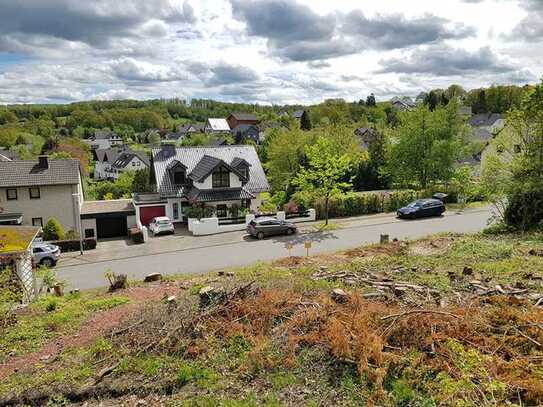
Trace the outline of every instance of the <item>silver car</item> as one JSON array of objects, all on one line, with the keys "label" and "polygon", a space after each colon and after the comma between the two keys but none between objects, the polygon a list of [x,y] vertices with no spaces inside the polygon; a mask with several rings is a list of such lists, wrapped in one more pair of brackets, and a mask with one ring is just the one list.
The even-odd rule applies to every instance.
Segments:
[{"label": "silver car", "polygon": [[32,247],[33,260],[35,264],[48,267],[54,267],[57,263],[60,257],[61,252],[59,247],[55,245],[47,243],[41,242],[36,242]]},{"label": "silver car", "polygon": [[154,217],[149,225],[149,230],[154,234],[152,235],[157,235],[165,233],[171,233],[171,234],[175,233],[175,229],[173,224],[168,217],[163,216],[163,217]]}]

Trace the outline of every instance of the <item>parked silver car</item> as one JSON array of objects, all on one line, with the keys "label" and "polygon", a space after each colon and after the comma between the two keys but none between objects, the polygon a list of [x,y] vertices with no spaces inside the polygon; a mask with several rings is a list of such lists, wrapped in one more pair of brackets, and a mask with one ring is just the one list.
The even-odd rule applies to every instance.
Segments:
[{"label": "parked silver car", "polygon": [[48,267],[54,267],[57,263],[60,258],[61,251],[59,247],[55,245],[43,242],[35,242],[32,247],[33,260],[35,264]]},{"label": "parked silver car", "polygon": [[168,217],[163,216],[163,217],[154,217],[149,225],[149,230],[155,235],[166,233],[174,233],[175,231],[174,225]]},{"label": "parked silver car", "polygon": [[262,239],[266,236],[285,234],[289,235],[293,234],[297,232],[297,228],[295,224],[291,222],[285,221],[281,221],[271,217],[261,217],[253,220],[248,224],[247,228],[247,232],[251,235],[259,239]]}]

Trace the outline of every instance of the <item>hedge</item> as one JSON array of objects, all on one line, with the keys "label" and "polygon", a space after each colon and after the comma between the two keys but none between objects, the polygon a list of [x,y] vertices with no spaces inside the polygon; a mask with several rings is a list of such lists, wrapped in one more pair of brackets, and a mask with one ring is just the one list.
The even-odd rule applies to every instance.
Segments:
[{"label": "hedge", "polygon": [[[58,240],[56,241],[52,241],[49,243],[59,246],[61,252],[67,252],[76,251],[80,250],[80,240]],[[91,238],[83,239],[83,250],[92,250],[96,248],[97,243],[95,239]]]}]

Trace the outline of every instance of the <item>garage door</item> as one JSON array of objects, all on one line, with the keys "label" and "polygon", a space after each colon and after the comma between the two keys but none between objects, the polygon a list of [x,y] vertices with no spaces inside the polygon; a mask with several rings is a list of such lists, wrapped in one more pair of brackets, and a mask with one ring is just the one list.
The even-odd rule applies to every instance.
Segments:
[{"label": "garage door", "polygon": [[165,206],[161,205],[162,206],[157,206],[141,207],[140,210],[140,220],[143,225],[148,226],[152,219],[155,217],[165,216]]},{"label": "garage door", "polygon": [[98,218],[96,219],[97,233],[97,238],[108,238],[126,236],[127,234],[127,220],[126,216],[121,216],[117,217]]}]

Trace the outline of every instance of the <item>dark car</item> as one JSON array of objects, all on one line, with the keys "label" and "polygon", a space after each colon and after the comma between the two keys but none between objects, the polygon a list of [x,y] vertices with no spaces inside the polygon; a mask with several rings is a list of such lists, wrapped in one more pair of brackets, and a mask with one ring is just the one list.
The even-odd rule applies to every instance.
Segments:
[{"label": "dark car", "polygon": [[271,217],[261,217],[253,220],[248,224],[247,228],[247,232],[251,235],[259,239],[262,239],[266,236],[286,234],[289,235],[293,234],[297,232],[297,228],[294,223],[285,221],[281,221]]},{"label": "dark car", "polygon": [[411,219],[435,216],[440,216],[446,211],[444,203],[438,199],[421,199],[411,203],[404,207],[400,208],[397,212],[397,216],[400,218],[406,218]]}]

